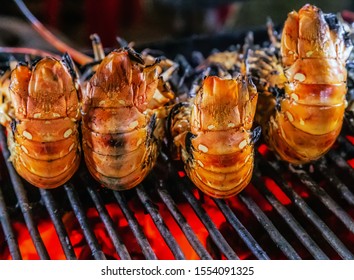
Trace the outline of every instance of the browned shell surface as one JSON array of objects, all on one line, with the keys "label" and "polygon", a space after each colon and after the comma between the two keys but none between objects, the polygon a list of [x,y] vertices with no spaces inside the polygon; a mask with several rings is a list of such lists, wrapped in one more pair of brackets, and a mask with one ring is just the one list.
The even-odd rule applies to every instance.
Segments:
[{"label": "browned shell surface", "polygon": [[94,178],[106,187],[116,190],[124,190],[132,188],[141,182],[154,166],[158,154],[157,141],[153,135],[154,126],[151,122],[153,118],[153,111],[148,109],[152,99],[159,86],[159,68],[155,66],[146,67],[131,59],[131,55],[128,50],[118,50],[112,52],[103,59],[89,83],[83,98],[83,121],[82,125],[83,147],[86,165]]},{"label": "browned shell surface", "polygon": [[240,192],[248,185],[252,176],[254,155],[251,130],[257,98],[257,93],[253,84],[246,77],[239,77],[235,79],[223,79],[215,76],[211,76],[206,78],[193,103],[190,117],[191,129],[191,134],[184,134],[182,156],[187,174],[195,185],[208,195],[218,198],[227,198]]},{"label": "browned shell surface", "polygon": [[16,118],[13,122],[12,127],[7,129],[8,133],[8,144],[11,154],[11,160],[18,173],[26,180],[35,186],[42,188],[55,188],[67,182],[73,175],[78,168],[80,161],[80,145],[78,135],[79,106],[78,95],[73,79],[68,70],[60,61],[50,58],[44,58],[37,63],[33,69],[24,65],[19,65],[12,73],[11,78],[10,91]]},{"label": "browned shell surface", "polygon": [[[347,73],[345,64],[352,47],[344,35],[344,29],[340,22],[327,19],[320,9],[315,6],[307,4],[301,8],[298,12],[294,11],[289,14],[282,31],[281,50],[282,64],[286,78],[285,84],[278,86],[284,89],[285,95],[278,99],[279,110],[275,110],[275,102],[271,103],[266,97],[261,99],[272,106],[272,110],[266,109],[268,119],[261,121],[266,140],[271,148],[284,160],[294,164],[304,164],[318,159],[328,151],[335,141],[341,129],[344,117]],[[265,107],[260,104],[260,108]]]}]

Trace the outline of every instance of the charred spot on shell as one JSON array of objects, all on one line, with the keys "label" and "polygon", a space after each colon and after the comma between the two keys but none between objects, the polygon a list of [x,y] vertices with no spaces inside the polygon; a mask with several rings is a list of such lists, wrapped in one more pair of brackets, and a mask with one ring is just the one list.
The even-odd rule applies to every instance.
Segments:
[{"label": "charred spot on shell", "polygon": [[[24,61],[19,61],[18,64],[18,66],[24,66],[28,67],[28,62]],[[39,61],[38,59],[37,62]]]},{"label": "charred spot on shell", "polygon": [[16,130],[17,122],[14,118],[10,123],[10,126],[13,134],[14,134]]},{"label": "charred spot on shell", "polygon": [[187,153],[189,154],[192,159],[193,157],[193,150],[192,139],[196,137],[193,133],[189,132],[187,132],[185,140],[185,144]]},{"label": "charred spot on shell", "polygon": [[278,111],[280,111],[281,107],[281,102],[285,97],[285,91],[282,87],[282,89],[280,89],[277,87],[273,87],[269,88],[269,90],[275,97],[276,102],[275,109]]},{"label": "charred spot on shell", "polygon": [[22,64],[20,64],[18,65],[24,66],[28,66],[31,68],[34,68],[37,64],[38,62],[42,60],[42,58],[37,58],[33,60],[32,60],[30,65],[28,65],[27,61],[25,64],[20,63]]},{"label": "charred spot on shell", "polygon": [[120,137],[117,139],[116,139],[112,137],[111,136],[107,142],[108,146],[113,147],[123,147],[125,143],[124,139],[121,137]]},{"label": "charred spot on shell", "polygon": [[77,80],[77,72],[76,74],[74,63],[71,57],[68,53],[65,53],[62,58],[62,62],[66,67],[68,69],[69,73],[73,80]]},{"label": "charred spot on shell", "polygon": [[255,144],[253,143],[255,143],[260,139],[262,130],[261,127],[262,126],[257,126],[257,128],[256,126],[252,132],[251,141],[251,143]]},{"label": "charred spot on shell", "polygon": [[[157,119],[156,114],[153,114],[151,117],[149,122],[147,126],[147,135],[148,139],[147,140],[151,139],[152,137],[153,139],[153,133],[156,127],[156,121]],[[149,141],[146,141],[147,146],[148,145],[150,144]]]},{"label": "charred spot on shell", "polygon": [[144,65],[145,63],[141,55],[135,51],[131,48],[129,47],[125,47],[124,50],[126,50],[130,59],[133,61],[138,63],[139,64]]},{"label": "charred spot on shell", "polygon": [[330,29],[335,31],[338,32],[341,25],[336,15],[332,13],[328,13],[330,14],[324,14],[324,18],[328,25]]},{"label": "charred spot on shell", "polygon": [[180,109],[183,107],[187,107],[191,105],[187,102],[180,102],[173,106],[169,113],[167,117],[166,126],[167,136],[170,141],[172,138],[172,134],[170,128],[171,128],[174,117],[179,113],[180,113]]}]

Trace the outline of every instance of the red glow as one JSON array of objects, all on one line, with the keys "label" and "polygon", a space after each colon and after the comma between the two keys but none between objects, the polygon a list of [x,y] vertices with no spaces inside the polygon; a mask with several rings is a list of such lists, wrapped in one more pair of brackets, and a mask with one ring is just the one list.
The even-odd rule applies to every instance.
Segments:
[{"label": "red glow", "polygon": [[347,161],[349,165],[353,168],[354,168],[354,158],[352,159],[351,159]]},{"label": "red glow", "polygon": [[263,144],[262,144],[258,147],[258,151],[259,151],[261,155],[265,156],[269,151],[269,149],[267,145]]},{"label": "red glow", "polygon": [[279,187],[271,178],[266,177],[264,180],[264,182],[267,187],[282,204],[285,205],[291,204],[291,202],[290,200]]},{"label": "red glow", "polygon": [[354,136],[347,135],[346,137],[351,143],[352,144],[354,145]]},{"label": "red glow", "polygon": [[[174,259],[174,257],[155,225],[150,215],[146,213],[140,204],[129,203],[129,205],[155,253],[158,259]],[[129,253],[133,259],[144,259],[143,253],[134,236],[127,221],[118,205],[113,203],[105,206],[116,227],[118,234],[126,245]],[[86,241],[80,226],[73,212],[69,212],[64,215],[62,219],[68,234],[75,253],[78,259],[92,259],[91,251]],[[105,226],[102,222],[95,208],[90,208],[86,211],[86,215],[102,249],[108,259],[120,259],[108,234]],[[46,248],[51,259],[56,260],[66,259],[54,227],[51,220],[47,218],[43,218],[38,221],[38,228]],[[190,244],[182,231],[166,207],[164,203],[156,203],[160,214],[166,225],[173,234],[174,238],[181,248],[187,259],[199,259],[199,257]],[[25,224],[21,222],[14,222],[12,224],[15,235],[21,248],[22,258],[28,260],[37,260],[39,257],[36,251]],[[203,246],[207,247],[208,232],[194,212],[189,203],[180,203],[178,207],[198,237]],[[208,214],[214,216],[214,221],[218,227],[226,220],[214,204],[209,208],[207,204],[207,209]],[[3,246],[4,250],[0,249],[0,259],[11,259],[7,246]],[[0,234],[0,244],[4,244],[4,239]],[[208,204],[213,202],[208,198]]]}]

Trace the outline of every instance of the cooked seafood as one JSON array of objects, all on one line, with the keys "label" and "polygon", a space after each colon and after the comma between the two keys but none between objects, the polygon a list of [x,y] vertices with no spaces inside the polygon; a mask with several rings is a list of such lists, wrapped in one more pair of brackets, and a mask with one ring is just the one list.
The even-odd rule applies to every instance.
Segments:
[{"label": "cooked seafood", "polygon": [[78,127],[78,122],[80,118],[79,109],[79,89],[76,83],[76,75],[72,68],[72,61],[66,54],[62,61],[48,57],[42,59],[32,67],[22,63],[18,64],[11,74],[11,79],[8,92],[7,87],[2,90],[3,99],[1,116],[1,123],[6,127],[8,144],[11,155],[10,159],[18,173],[26,180],[35,186],[42,188],[54,188],[60,186],[73,176],[80,163],[80,147]]},{"label": "cooked seafood", "polygon": [[189,177],[197,187],[208,195],[219,198],[227,198],[238,193],[248,185],[252,175],[254,155],[253,145],[260,131],[256,129],[251,132],[257,101],[257,92],[255,86],[249,78],[240,74],[236,78],[212,76],[206,77],[195,98],[189,103],[179,103],[171,110],[169,118],[169,128],[174,144],[180,151],[180,155],[185,165],[185,169]]},{"label": "cooked seafood", "polygon": [[[298,11],[294,11],[289,14],[282,31],[281,38],[280,52],[281,60],[278,64],[282,65],[283,71],[277,66],[278,73],[273,81],[263,88],[266,92],[273,91],[274,95],[260,95],[258,111],[261,115],[257,119],[261,122],[265,138],[270,147],[283,159],[293,164],[304,164],[317,159],[327,152],[333,144],[341,130],[346,103],[345,98],[347,90],[346,79],[347,81],[346,61],[352,48],[352,45],[341,23],[334,14],[325,14],[315,6],[307,4]],[[264,52],[259,52],[254,57],[249,59],[252,73],[267,73],[276,67],[270,67],[271,63],[256,63],[260,58],[263,62],[270,61],[276,65],[276,55],[271,57]],[[250,56],[254,55],[251,51]]]},{"label": "cooked seafood", "polygon": [[83,118],[82,125],[82,142],[85,159],[88,168],[93,177],[107,187],[116,190],[124,190],[132,188],[142,181],[154,165],[158,154],[158,143],[161,131],[161,119],[165,113],[163,107],[174,95],[162,78],[163,73],[158,60],[150,65],[146,65],[142,57],[130,48],[122,48],[107,55],[98,66],[95,73],[90,80],[83,96],[82,111]]}]

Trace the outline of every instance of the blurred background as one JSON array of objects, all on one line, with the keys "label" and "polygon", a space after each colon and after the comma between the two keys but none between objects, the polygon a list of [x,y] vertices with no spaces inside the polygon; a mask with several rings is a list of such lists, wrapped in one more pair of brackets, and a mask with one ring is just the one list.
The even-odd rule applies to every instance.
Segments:
[{"label": "blurred background", "polygon": [[[117,47],[116,36],[122,37],[126,40],[141,44],[165,40],[175,40],[199,34],[217,34],[257,28],[265,25],[267,17],[271,17],[276,25],[281,25],[290,11],[297,10],[308,1],[274,0],[241,0],[237,1],[227,0],[102,0],[78,0],[74,1],[66,0],[26,0],[25,3],[35,16],[48,28],[63,40],[78,49],[83,50],[91,48],[91,43],[88,36],[93,33],[99,34],[103,43],[106,48]],[[0,46],[24,46],[51,50],[50,46],[39,37],[37,33],[33,30],[21,14],[12,0],[1,1],[0,20]],[[335,1],[317,0],[309,3],[319,6],[324,12],[339,13],[345,11],[354,11],[354,0],[339,0]]]}]

